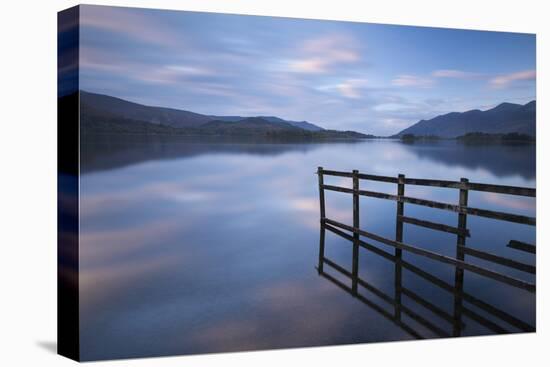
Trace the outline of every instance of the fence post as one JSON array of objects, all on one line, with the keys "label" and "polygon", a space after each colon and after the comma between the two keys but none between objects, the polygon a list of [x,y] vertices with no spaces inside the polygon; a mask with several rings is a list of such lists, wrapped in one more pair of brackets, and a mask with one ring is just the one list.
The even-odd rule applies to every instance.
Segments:
[{"label": "fence post", "polygon": [[[464,208],[468,206],[468,185],[469,181],[465,178],[461,178],[461,188],[459,194],[459,207]],[[465,246],[466,238],[465,234],[457,234],[457,251],[456,255],[458,260],[464,260],[464,253],[461,246]],[[467,224],[467,213],[458,213],[458,228],[465,231]]]},{"label": "fence post", "polygon": [[353,236],[354,240],[353,247],[352,277],[352,292],[357,295],[358,275],[359,249],[359,233],[355,232],[359,229],[360,225],[359,208],[359,185],[358,170],[353,170],[352,174],[353,184],[353,226],[354,230]]},{"label": "fence post", "polygon": [[[457,267],[455,270],[455,285],[454,308],[454,317],[453,336],[460,336],[461,332],[462,297],[464,277],[464,270]],[[458,228],[462,230],[462,233],[457,234],[457,238],[456,259],[463,261],[465,256],[463,249],[466,243],[466,237],[464,234],[467,227],[467,214],[460,212],[458,215]],[[459,205],[461,209],[468,207],[468,185],[469,181],[465,178],[461,178],[461,187],[459,193]]]},{"label": "fence post", "polygon": [[320,208],[320,219],[323,224],[324,224],[325,216],[325,199],[324,190],[323,167],[319,166],[317,171],[318,177],[319,188]]},{"label": "fence post", "polygon": [[[405,193],[405,175],[399,173],[398,178],[398,186],[397,193],[398,197],[397,206],[397,210],[396,233],[396,241],[401,242],[403,241],[403,221],[399,220],[399,216],[404,216],[404,204],[401,200]],[[400,257],[403,250],[395,248],[395,255]]]},{"label": "fence post", "polygon": [[[394,314],[399,321],[401,317],[401,307],[400,309],[401,301],[402,273],[401,258],[402,260],[402,250],[397,248],[396,247],[395,252],[396,263],[395,261],[395,270],[394,293],[396,304]],[[397,206],[396,225],[396,241],[401,242],[403,241],[403,221],[399,218],[404,215],[404,203],[400,199],[405,195],[405,175],[399,173],[398,178],[397,194],[398,196]]]},{"label": "fence post", "polygon": [[323,172],[323,167],[318,167],[317,173],[318,175],[319,190],[320,208],[320,240],[319,249],[318,270],[319,274],[323,272],[325,243],[325,202]]}]

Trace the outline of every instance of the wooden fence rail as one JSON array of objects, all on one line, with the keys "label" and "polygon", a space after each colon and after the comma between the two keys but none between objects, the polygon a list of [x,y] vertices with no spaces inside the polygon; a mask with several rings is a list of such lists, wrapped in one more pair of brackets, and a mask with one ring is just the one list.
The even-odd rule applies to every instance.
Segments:
[{"label": "wooden fence rail", "polygon": [[[428,179],[410,178],[405,178],[403,184],[447,188],[464,189],[474,191],[490,192],[504,194],[532,197],[536,197],[536,189],[530,188],[480,183],[456,181]],[[360,173],[358,175],[359,179],[397,184],[399,179],[398,177],[384,176]],[[343,171],[325,170],[321,167],[319,167],[323,174],[329,176],[352,177],[352,173]]]}]

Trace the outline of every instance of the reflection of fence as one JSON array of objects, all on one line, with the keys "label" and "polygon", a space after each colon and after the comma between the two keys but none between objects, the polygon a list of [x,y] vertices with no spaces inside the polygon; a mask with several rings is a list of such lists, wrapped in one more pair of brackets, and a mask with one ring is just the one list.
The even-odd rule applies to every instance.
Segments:
[{"label": "reflection of fence", "polygon": [[[460,335],[462,324],[462,314],[496,332],[503,333],[507,330],[463,305],[463,300],[523,331],[534,331],[533,327],[463,291],[464,272],[465,270],[535,293],[535,284],[477,265],[465,261],[466,255],[532,274],[536,271],[535,266],[500,256],[466,245],[466,238],[471,235],[467,227],[467,216],[471,215],[534,226],[536,222],[535,218],[526,216],[468,207],[468,191],[480,191],[520,196],[535,197],[536,189],[519,187],[471,183],[466,179],[455,181],[417,179],[405,178],[404,174],[397,177],[378,176],[360,173],[356,171],[348,172],[330,171],[319,167],[318,172],[320,201],[321,226],[318,271],[322,275],[395,322],[416,338],[422,336],[401,321],[401,313],[405,313],[436,334],[442,336],[447,336],[446,332],[401,303],[401,296],[405,296],[452,324],[454,337]],[[359,200],[361,196],[397,201],[396,226],[395,240],[383,237],[359,228]],[[359,247],[375,253],[395,263],[395,294],[392,298],[358,276]],[[456,235],[456,257],[451,257],[410,245],[403,242],[403,222]],[[407,269],[454,295],[454,313],[450,314],[401,285],[401,269]],[[326,217],[325,202],[325,190],[353,194],[353,225],[348,225]],[[324,256],[325,229],[353,242],[352,270],[347,270]],[[450,284],[401,259],[403,251],[455,266],[455,283]],[[405,185],[415,185],[459,189],[459,201],[457,205],[405,196]],[[406,216],[404,210],[404,203],[424,206],[458,213],[458,223],[456,227]],[[363,190],[359,188],[359,180],[368,180],[397,184],[397,195]],[[359,285],[395,307],[393,315],[357,292]],[[353,187],[348,188],[324,184],[324,176],[348,177],[352,179]],[[513,240],[507,246],[511,248],[535,254],[535,245]],[[351,288],[325,272],[325,264],[351,280]],[[361,239],[363,237],[392,247],[396,250],[393,255]]]}]

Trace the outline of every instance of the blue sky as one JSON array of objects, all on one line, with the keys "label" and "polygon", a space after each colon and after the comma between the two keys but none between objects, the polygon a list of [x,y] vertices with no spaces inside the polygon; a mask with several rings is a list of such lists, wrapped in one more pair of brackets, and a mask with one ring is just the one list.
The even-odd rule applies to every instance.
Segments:
[{"label": "blue sky", "polygon": [[178,108],[211,115],[273,115],[292,120],[306,120],[327,128],[355,130],[380,135],[393,134],[418,121],[443,113],[473,109],[488,109],[502,102],[525,103],[535,98],[536,67],[535,36],[527,34],[475,31],[267,17],[93,6],[80,6],[80,89],[107,94],[145,104]]}]

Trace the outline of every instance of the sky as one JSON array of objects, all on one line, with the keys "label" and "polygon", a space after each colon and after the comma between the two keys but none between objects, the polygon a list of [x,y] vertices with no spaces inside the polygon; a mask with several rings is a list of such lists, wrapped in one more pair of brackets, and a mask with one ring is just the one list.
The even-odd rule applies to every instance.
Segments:
[{"label": "sky", "polygon": [[503,102],[526,103],[536,98],[536,37],[531,34],[463,30],[333,21],[96,6],[80,6],[80,44],[79,65],[80,89],[114,96],[143,104],[182,109],[209,115],[276,116],[290,120],[305,120],[326,128],[358,131],[382,136],[394,134],[422,119],[428,119],[444,113],[474,109],[489,109]]}]

